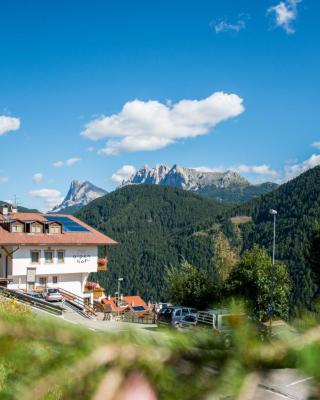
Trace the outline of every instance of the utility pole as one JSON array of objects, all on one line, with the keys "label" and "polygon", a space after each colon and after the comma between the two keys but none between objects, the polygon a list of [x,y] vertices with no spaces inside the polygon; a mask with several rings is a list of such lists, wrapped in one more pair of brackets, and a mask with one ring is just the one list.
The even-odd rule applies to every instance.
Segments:
[{"label": "utility pole", "polygon": [[273,239],[272,260],[272,268],[271,275],[272,273],[271,280],[271,295],[270,297],[271,299],[269,307],[268,312],[270,319],[270,336],[272,332],[272,318],[274,310],[274,298],[275,278],[275,256],[276,236],[276,221],[277,211],[273,209],[272,208],[269,212],[273,217]]},{"label": "utility pole", "polygon": [[119,276],[118,281],[118,318],[119,316],[119,312],[120,296],[120,289],[121,281],[123,281],[123,278],[120,278]]}]

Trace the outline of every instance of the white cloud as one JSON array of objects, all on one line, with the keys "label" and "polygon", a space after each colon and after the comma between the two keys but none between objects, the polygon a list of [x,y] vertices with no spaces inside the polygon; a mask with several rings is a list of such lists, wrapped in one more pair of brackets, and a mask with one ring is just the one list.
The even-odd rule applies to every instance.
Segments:
[{"label": "white cloud", "polygon": [[135,167],[131,165],[124,165],[114,173],[111,178],[113,181],[120,184],[125,180],[129,179],[136,171]]},{"label": "white cloud", "polygon": [[304,161],[303,162],[285,166],[285,180],[289,180],[294,178],[304,172],[319,165],[320,165],[320,155],[314,154],[311,157]]},{"label": "white cloud", "polygon": [[193,169],[199,172],[225,172],[226,170],[225,168],[221,166],[217,167],[213,167],[213,168],[205,166],[200,166],[198,167],[191,167],[191,169]]},{"label": "white cloud", "polygon": [[42,182],[43,180],[43,174],[39,172],[39,173],[34,174],[32,178],[33,183],[37,184]]},{"label": "white cloud", "polygon": [[317,141],[312,143],[312,147],[317,148],[315,149],[320,149],[320,141]]},{"label": "white cloud", "polygon": [[6,116],[0,116],[0,136],[10,131],[15,131],[19,129],[20,127],[20,119],[18,118]]},{"label": "white cloud", "polygon": [[91,146],[87,148],[88,153],[89,152],[93,152],[95,150],[94,147]]},{"label": "white cloud", "polygon": [[225,20],[222,20],[218,22],[212,24],[214,28],[214,29],[217,34],[223,32],[228,32],[232,31],[237,33],[242,30],[246,28],[246,21],[243,19],[238,19],[236,22],[232,23],[229,22]]},{"label": "white cloud", "polygon": [[148,151],[161,149],[181,139],[207,134],[218,124],[223,121],[239,115],[244,111],[243,99],[235,94],[228,94],[221,92],[216,92],[207,98],[200,100],[182,100],[175,104],[163,104],[157,101],[145,101],[136,100],[127,102],[119,113],[94,119],[87,124],[81,135],[91,140],[107,139],[106,147],[99,152],[103,154],[114,155],[125,152]]},{"label": "white cloud", "polygon": [[28,192],[31,197],[43,199],[45,208],[47,210],[51,209],[58,204],[60,204],[63,199],[63,198],[60,191],[53,189],[49,189],[44,188],[44,189],[35,190]]},{"label": "white cloud", "polygon": [[0,176],[0,184],[3,183],[4,183],[8,182],[9,178],[4,176]]},{"label": "white cloud", "polygon": [[269,168],[271,167],[265,164],[259,165],[251,165],[241,164],[241,165],[234,167],[229,168],[239,173],[251,173],[261,175],[271,176],[275,176],[278,174],[276,170]]},{"label": "white cloud", "polygon": [[70,158],[64,161],[58,161],[53,163],[52,165],[56,168],[67,167],[72,166],[82,160],[80,159],[82,158],[73,157],[75,158]]},{"label": "white cloud", "polygon": [[275,22],[276,26],[284,29],[287,34],[293,34],[295,31],[292,25],[297,17],[297,5],[303,0],[285,0],[287,1],[282,1],[278,4],[269,8],[267,11],[268,14],[272,14],[275,18]]}]

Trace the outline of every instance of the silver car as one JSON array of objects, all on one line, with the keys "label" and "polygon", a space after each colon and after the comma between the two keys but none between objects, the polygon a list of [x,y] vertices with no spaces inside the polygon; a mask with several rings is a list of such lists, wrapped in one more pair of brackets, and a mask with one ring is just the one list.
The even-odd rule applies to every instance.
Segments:
[{"label": "silver car", "polygon": [[51,302],[60,302],[64,300],[64,298],[60,292],[59,289],[55,288],[48,288],[44,290],[43,295],[44,300]]},{"label": "silver car", "polygon": [[192,314],[194,314],[198,311],[194,309],[189,307],[176,306],[172,306],[161,310],[158,315],[158,322],[160,325],[163,324],[171,325],[175,327],[177,327],[181,319],[186,316]]}]

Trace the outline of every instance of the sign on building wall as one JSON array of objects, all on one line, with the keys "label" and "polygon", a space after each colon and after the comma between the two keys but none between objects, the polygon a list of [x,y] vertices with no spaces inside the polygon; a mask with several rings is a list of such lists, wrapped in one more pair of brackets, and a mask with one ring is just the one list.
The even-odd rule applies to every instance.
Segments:
[{"label": "sign on building wall", "polygon": [[35,283],[36,281],[36,269],[34,268],[27,268],[27,283]]},{"label": "sign on building wall", "polygon": [[79,250],[76,254],[73,255],[73,259],[79,264],[85,264],[91,261],[91,255],[86,253],[87,252],[83,251]]}]

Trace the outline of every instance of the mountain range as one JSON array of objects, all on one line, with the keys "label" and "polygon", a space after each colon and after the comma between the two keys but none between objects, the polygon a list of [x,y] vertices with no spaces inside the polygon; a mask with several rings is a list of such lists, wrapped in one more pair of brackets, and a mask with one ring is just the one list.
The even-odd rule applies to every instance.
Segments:
[{"label": "mountain range", "polygon": [[122,183],[122,187],[129,184],[156,184],[174,187],[196,192],[205,187],[213,185],[219,188],[227,188],[231,186],[247,186],[251,184],[248,181],[237,173],[232,171],[220,172],[205,172],[195,169],[182,167],[176,164],[172,168],[165,164],[158,164],[154,167],[149,167],[145,165],[141,168],[131,177]]},{"label": "mountain range", "polygon": [[[176,164],[172,168],[165,164],[157,164],[153,169],[145,165],[128,179],[123,181],[120,187],[131,185],[160,185],[183,189],[220,202],[227,203],[241,204],[251,199],[274,190],[278,185],[274,183],[268,182],[258,185],[254,185],[235,171],[215,172],[200,171],[196,169],[182,167]],[[71,184],[68,192],[62,203],[54,207],[50,212],[67,213],[73,214],[92,201],[107,194],[107,191],[95,185],[88,181],[84,182],[73,180]]]},{"label": "mountain range", "polygon": [[165,164],[158,164],[154,167],[148,167],[146,164],[128,179],[122,182],[121,187],[129,185],[145,184],[152,185],[162,185],[191,191],[218,201],[239,204],[246,202],[250,199],[261,195],[275,189],[278,185],[274,183],[268,182],[258,185],[253,185],[246,179],[234,171],[229,170],[225,172],[211,172],[190,168],[183,167],[176,164],[172,167]]}]

